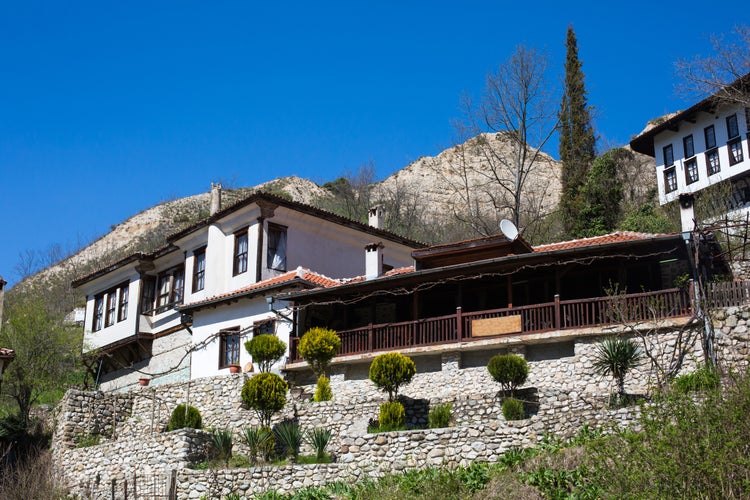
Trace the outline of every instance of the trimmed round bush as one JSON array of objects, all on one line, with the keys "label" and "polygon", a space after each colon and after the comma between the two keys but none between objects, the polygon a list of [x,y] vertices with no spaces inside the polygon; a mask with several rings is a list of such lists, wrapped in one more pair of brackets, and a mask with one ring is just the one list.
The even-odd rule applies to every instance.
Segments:
[{"label": "trimmed round bush", "polygon": [[175,408],[172,413],[167,429],[169,431],[185,428],[189,428],[202,429],[202,418],[198,409],[193,406],[183,404],[179,404]]},{"label": "trimmed round bush", "polygon": [[414,362],[409,358],[399,353],[394,353],[381,354],[375,358],[370,366],[369,375],[369,379],[380,389],[388,393],[389,401],[393,402],[397,398],[399,386],[409,384],[416,372],[416,367]]},{"label": "trimmed round bush", "polygon": [[677,392],[685,394],[690,392],[703,391],[713,389],[719,387],[720,381],[718,374],[715,370],[702,368],[694,372],[676,377],[673,383],[673,387]]},{"label": "trimmed round bush", "polygon": [[380,431],[401,430],[405,425],[405,410],[403,405],[399,402],[389,402],[381,404],[380,409],[378,422]]},{"label": "trimmed round bush", "polygon": [[254,409],[260,420],[262,426],[269,428],[272,414],[283,409],[286,402],[286,395],[288,388],[287,383],[278,375],[271,373],[260,373],[247,380],[243,386],[241,396],[243,400],[250,408]]},{"label": "trimmed round bush", "polygon": [[266,334],[256,336],[245,343],[245,350],[252,356],[253,362],[258,364],[260,372],[264,373],[269,372],[271,368],[286,352],[286,344],[274,335]]},{"label": "trimmed round bush", "polygon": [[529,371],[528,363],[523,357],[512,354],[494,355],[488,363],[487,368],[489,372],[495,381],[501,384],[502,389],[512,395],[517,387],[525,383],[528,377]]},{"label": "trimmed round bush", "polygon": [[318,376],[324,375],[331,361],[337,354],[341,345],[341,340],[335,331],[326,328],[318,327],[313,327],[304,334],[300,340],[298,347],[298,352],[307,362],[310,366],[313,372]]},{"label": "trimmed round bush", "polygon": [[523,402],[517,399],[511,397],[504,400],[502,404],[502,414],[506,420],[520,420],[525,418],[525,414]]},{"label": "trimmed round bush", "polygon": [[440,428],[449,427],[452,415],[452,403],[446,403],[444,404],[438,404],[428,412],[428,423],[430,428]]},{"label": "trimmed round bush", "polygon": [[318,402],[328,401],[332,399],[332,391],[330,385],[330,379],[322,375],[317,379],[316,389],[315,393],[313,397],[313,401]]}]

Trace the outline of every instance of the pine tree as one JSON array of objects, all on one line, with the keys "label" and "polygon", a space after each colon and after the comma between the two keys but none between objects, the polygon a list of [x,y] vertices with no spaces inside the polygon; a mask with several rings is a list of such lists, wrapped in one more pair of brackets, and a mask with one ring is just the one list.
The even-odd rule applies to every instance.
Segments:
[{"label": "pine tree", "polygon": [[567,52],[565,67],[565,87],[559,114],[560,122],[560,159],[562,163],[562,186],[563,190],[561,204],[566,232],[570,233],[576,225],[581,205],[581,188],[585,184],[588,172],[595,155],[595,140],[584,83],[584,75],[581,70],[581,63],[578,57],[577,39],[571,25],[568,29],[566,42]]}]

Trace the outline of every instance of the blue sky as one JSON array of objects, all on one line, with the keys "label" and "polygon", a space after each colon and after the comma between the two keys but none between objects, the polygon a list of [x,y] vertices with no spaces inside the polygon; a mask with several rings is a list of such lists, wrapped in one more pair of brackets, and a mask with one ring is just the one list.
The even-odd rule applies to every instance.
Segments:
[{"label": "blue sky", "polygon": [[[244,187],[293,173],[322,183],[371,160],[380,179],[421,156],[435,154],[452,144],[461,94],[480,95],[485,79],[520,43],[548,53],[548,80],[557,88],[563,76],[566,28],[572,23],[578,37],[580,57],[601,143],[623,145],[652,118],[687,106],[675,93],[675,60],[710,53],[709,35],[730,32],[735,23],[748,24],[748,9],[722,7],[718,13],[708,14],[706,2],[526,2],[472,1],[285,2],[281,3],[164,1],[152,2],[0,2],[0,275],[13,284],[18,278],[13,268],[26,250],[44,251],[55,243],[67,249],[106,233],[115,224],[162,200],[208,191],[211,181],[222,180]],[[694,22],[705,13],[711,22]],[[556,142],[549,151],[557,158]]]}]

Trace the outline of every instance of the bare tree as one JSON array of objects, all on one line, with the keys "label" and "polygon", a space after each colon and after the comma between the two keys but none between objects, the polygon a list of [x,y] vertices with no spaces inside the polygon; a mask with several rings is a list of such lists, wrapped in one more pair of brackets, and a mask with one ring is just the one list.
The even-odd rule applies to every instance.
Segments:
[{"label": "bare tree", "polygon": [[487,77],[485,93],[477,104],[468,98],[463,99],[464,119],[456,125],[460,144],[454,147],[455,159],[448,172],[438,170],[454,194],[453,216],[466,225],[477,235],[497,234],[499,219],[508,218],[524,229],[540,220],[552,207],[547,194],[549,182],[532,182],[551,159],[541,151],[557,127],[556,104],[548,94],[545,79],[546,57],[534,50],[519,46],[508,60]]},{"label": "bare tree", "polygon": [[703,98],[710,95],[714,96],[721,101],[750,107],[750,78],[746,78],[750,71],[750,26],[737,25],[729,37],[724,35],[712,36],[710,40],[713,48],[713,55],[706,57],[698,57],[678,61],[676,65],[680,81],[677,91],[691,98]]}]

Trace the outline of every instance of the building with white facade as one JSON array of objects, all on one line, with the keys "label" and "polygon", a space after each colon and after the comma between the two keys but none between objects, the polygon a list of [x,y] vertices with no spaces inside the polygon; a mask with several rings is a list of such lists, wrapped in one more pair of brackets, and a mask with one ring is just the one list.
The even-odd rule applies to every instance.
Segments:
[{"label": "building with white facade", "polygon": [[259,333],[275,333],[287,342],[294,318],[286,303],[273,303],[269,297],[281,291],[326,286],[336,282],[327,276],[342,277],[363,274],[366,261],[373,269],[367,271],[376,275],[388,269],[412,264],[411,251],[424,245],[378,228],[382,212],[374,211],[370,226],[310,206],[265,193],[255,193],[169,237],[167,245],[150,254],[137,253],[73,282],[87,296],[83,350],[88,356],[90,366],[103,390],[116,390],[135,384],[141,377],[161,383],[220,374],[237,364],[251,371],[252,361],[244,349],[244,342]]},{"label": "building with white facade", "polygon": [[[654,157],[658,183],[659,202],[663,205],[676,200],[683,194],[694,194],[699,197],[701,191],[725,180],[733,185],[731,205],[734,210],[746,211],[750,204],[750,163],[748,145],[748,134],[750,130],[750,109],[738,104],[731,104],[712,95],[685,110],[662,120],[633,139],[630,143],[633,150]],[[740,88],[750,83],[750,74],[731,84]]]}]

